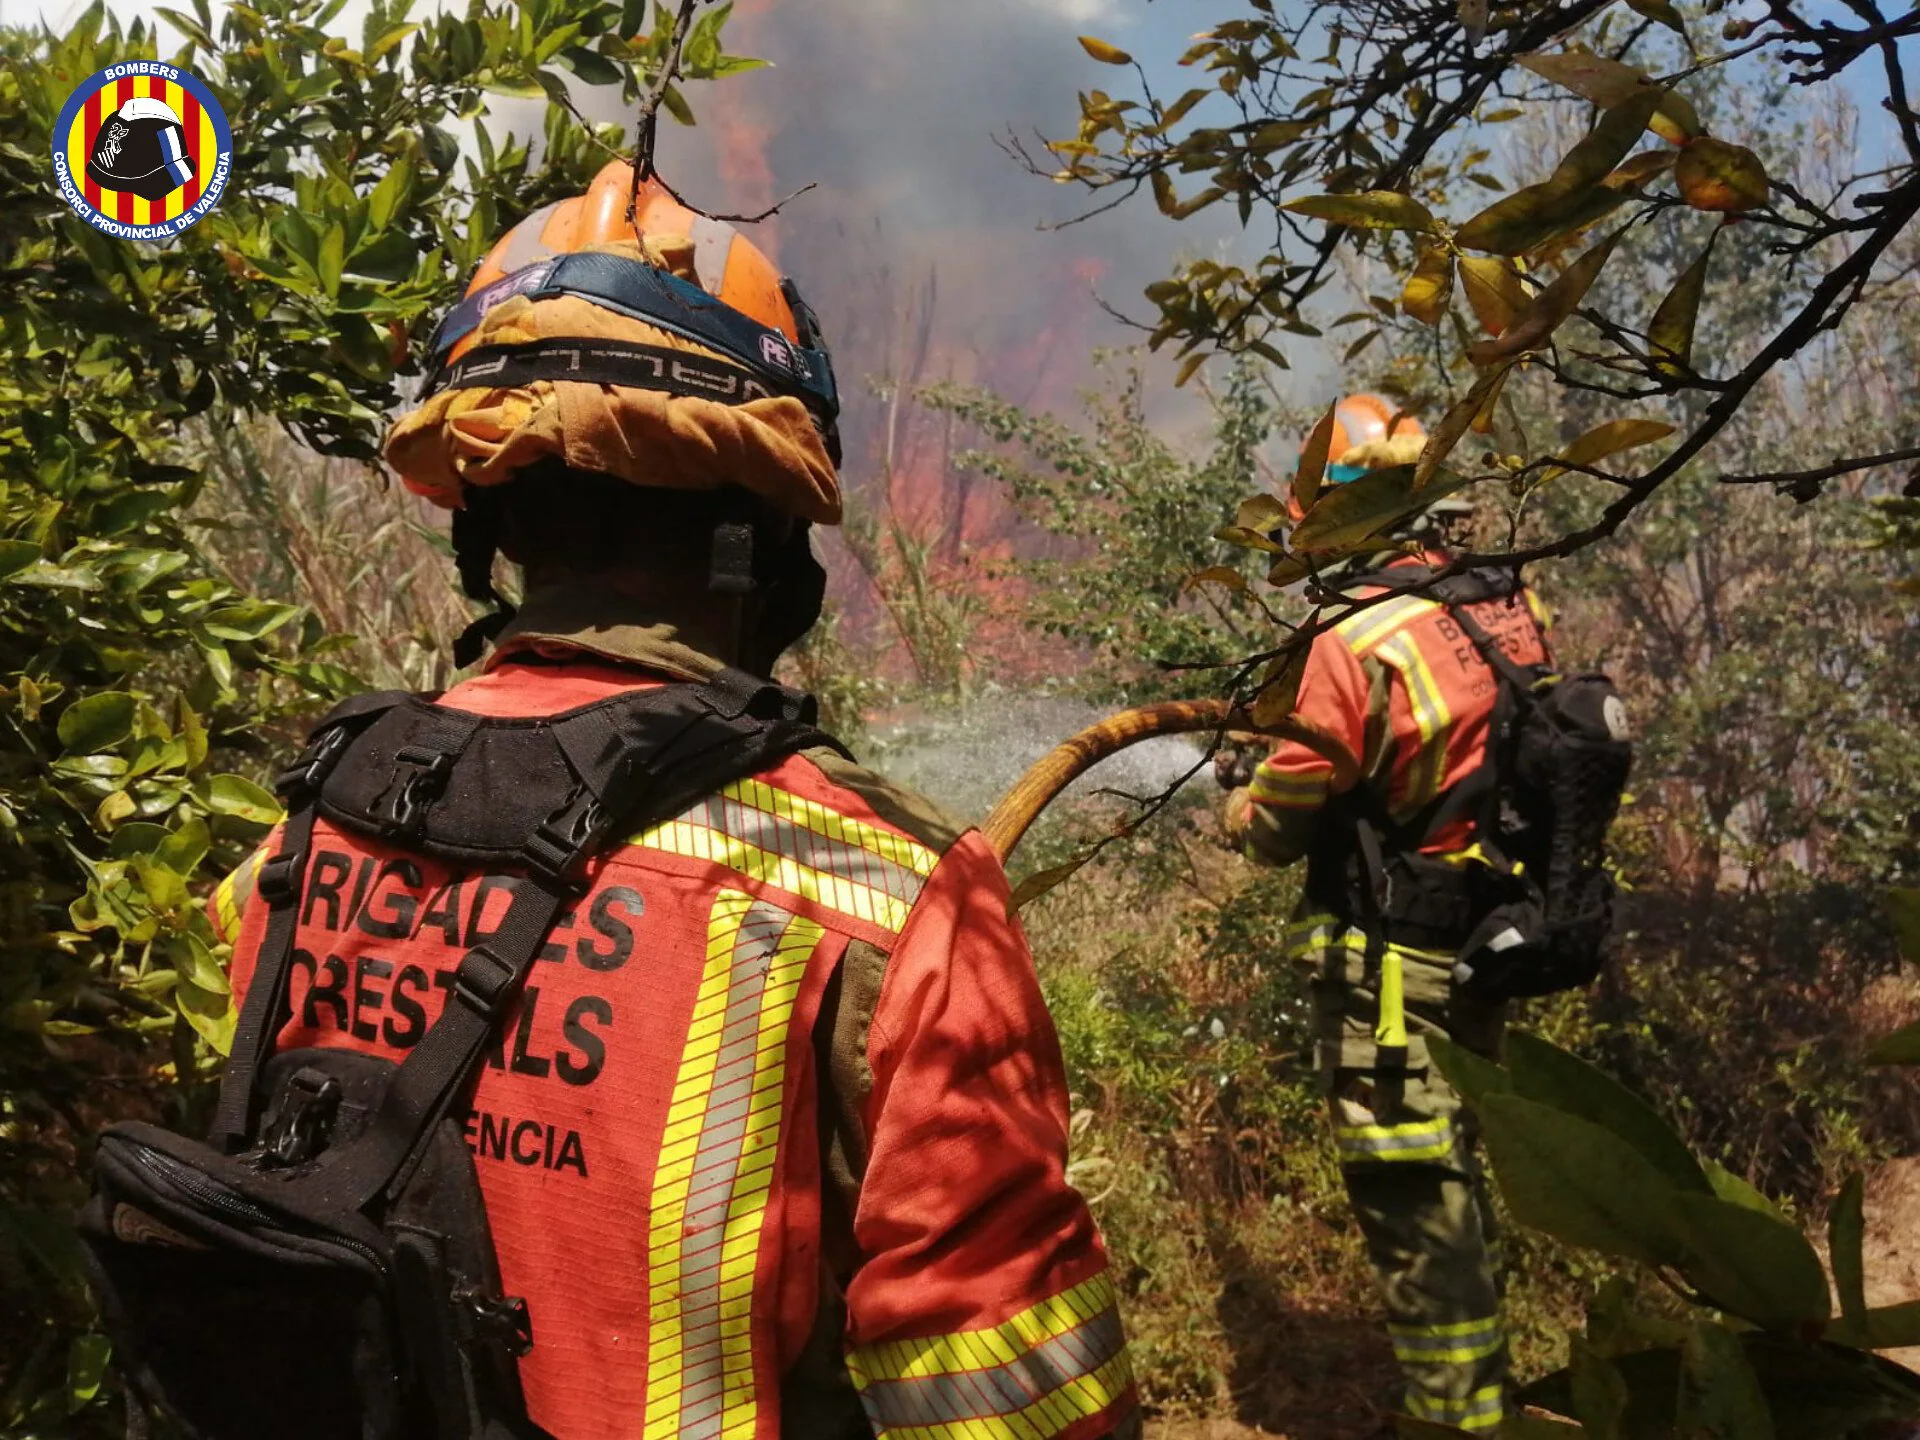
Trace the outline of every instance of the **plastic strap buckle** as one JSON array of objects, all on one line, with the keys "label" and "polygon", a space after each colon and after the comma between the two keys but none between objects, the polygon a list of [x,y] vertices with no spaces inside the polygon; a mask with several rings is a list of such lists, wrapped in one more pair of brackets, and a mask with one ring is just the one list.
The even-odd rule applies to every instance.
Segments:
[{"label": "plastic strap buckle", "polygon": [[296,877],[304,870],[305,852],[283,850],[261,863],[255,879],[255,891],[272,906],[294,899],[298,891]]},{"label": "plastic strap buckle", "polygon": [[315,737],[292,765],[280,773],[274,784],[275,792],[283,798],[296,799],[314,794],[318,791],[349,744],[350,737],[345,725],[334,725]]},{"label": "plastic strap buckle", "polygon": [[598,847],[607,825],[606,812],[596,795],[583,790],[578,792],[560,809],[536,826],[522,847],[521,857],[530,871],[551,883],[576,883],[578,866]]},{"label": "plastic strap buckle", "polygon": [[401,782],[388,815],[389,824],[400,833],[410,833],[418,824],[426,807],[444,790],[455,763],[455,754],[408,745],[395,753],[395,765],[414,768]]},{"label": "plastic strap buckle", "polygon": [[514,990],[515,972],[511,965],[483,944],[466,952],[456,969],[453,989],[454,997],[488,1022],[498,1020]]}]

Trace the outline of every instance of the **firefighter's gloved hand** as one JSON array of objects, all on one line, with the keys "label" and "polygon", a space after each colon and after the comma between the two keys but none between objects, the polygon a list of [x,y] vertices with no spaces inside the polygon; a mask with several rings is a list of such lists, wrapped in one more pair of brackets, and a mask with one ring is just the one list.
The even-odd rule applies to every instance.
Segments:
[{"label": "firefighter's gloved hand", "polygon": [[1221,746],[1213,756],[1213,769],[1216,782],[1222,790],[1232,790],[1250,785],[1261,756],[1252,748],[1228,743]]}]

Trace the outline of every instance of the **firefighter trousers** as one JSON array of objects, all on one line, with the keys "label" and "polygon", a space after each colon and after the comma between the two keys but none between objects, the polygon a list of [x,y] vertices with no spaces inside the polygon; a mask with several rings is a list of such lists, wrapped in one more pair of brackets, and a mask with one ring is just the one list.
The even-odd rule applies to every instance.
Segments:
[{"label": "firefighter trousers", "polygon": [[1353,929],[1311,919],[1295,928],[1290,953],[1311,963],[1317,1065],[1330,1102],[1342,1174],[1382,1290],[1393,1348],[1406,1379],[1405,1410],[1419,1418],[1491,1435],[1503,1418],[1507,1369],[1498,1228],[1477,1146],[1477,1122],[1429,1060],[1426,1039],[1439,1034],[1490,1058],[1498,1053],[1507,1009],[1454,993],[1451,955],[1374,945]]}]

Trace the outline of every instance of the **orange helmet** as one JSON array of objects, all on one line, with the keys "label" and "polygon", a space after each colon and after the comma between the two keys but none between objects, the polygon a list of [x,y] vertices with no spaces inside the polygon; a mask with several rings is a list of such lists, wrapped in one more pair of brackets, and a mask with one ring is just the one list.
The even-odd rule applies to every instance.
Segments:
[{"label": "orange helmet", "polygon": [[730,225],[687,209],[650,177],[635,193],[632,167],[617,160],[600,170],[585,194],[550,204],[515,225],[482,260],[461,303],[443,319],[434,336],[423,399],[387,433],[385,456],[409,488],[446,508],[461,508],[466,487],[501,484],[531,464],[549,458],[644,485],[686,490],[738,485],[797,518],[831,524],[840,520],[838,402],[831,362],[811,312],[768,257]]},{"label": "orange helmet", "polygon": [[[1334,407],[1334,418],[1323,483],[1329,485],[1347,484],[1372,470],[1412,462],[1427,437],[1423,426],[1387,398],[1373,393],[1353,393],[1338,400]],[[1292,519],[1299,521],[1304,515],[1290,493],[1287,502]]]},{"label": "orange helmet", "polygon": [[[471,298],[508,276],[555,257],[647,236],[681,235],[693,242],[693,269],[701,288],[727,306],[801,344],[800,329],[781,274],[769,258],[728,223],[695,212],[678,202],[656,178],[644,180],[635,196],[631,166],[613,161],[598,173],[585,195],[554,202],[528,215],[495,244],[475,271],[466,293]],[[473,343],[471,332],[452,343],[448,358],[457,359]],[[629,226],[626,217],[630,196],[634,202],[634,222]]]}]

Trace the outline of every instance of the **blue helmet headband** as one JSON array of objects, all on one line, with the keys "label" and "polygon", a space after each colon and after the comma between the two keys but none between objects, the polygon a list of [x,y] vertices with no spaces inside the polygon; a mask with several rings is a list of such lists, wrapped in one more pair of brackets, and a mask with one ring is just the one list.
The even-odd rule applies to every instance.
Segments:
[{"label": "blue helmet headband", "polygon": [[[838,394],[833,371],[814,316],[788,279],[781,288],[795,317],[799,343],[728,306],[698,286],[641,261],[599,251],[561,255],[517,270],[467,297],[443,318],[431,341],[427,394],[446,388],[490,388],[538,379],[584,381],[659,390],[737,404],[774,395],[797,398],[807,407],[838,464]],[[524,344],[479,347],[451,363],[448,352],[475,329],[494,306],[517,295],[536,300],[569,295],[692,341],[724,358],[721,364],[682,351],[615,342],[550,339]]]},{"label": "blue helmet headband", "polygon": [[1325,482],[1336,485],[1352,483],[1370,472],[1370,467],[1357,465],[1334,464],[1327,465],[1324,475]]}]

